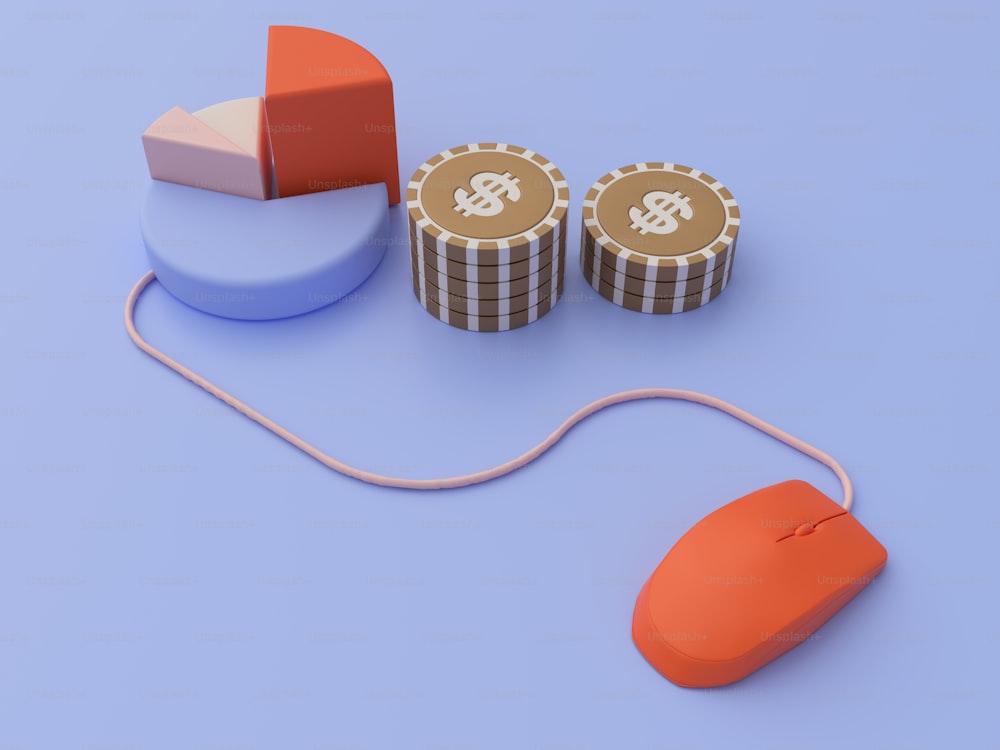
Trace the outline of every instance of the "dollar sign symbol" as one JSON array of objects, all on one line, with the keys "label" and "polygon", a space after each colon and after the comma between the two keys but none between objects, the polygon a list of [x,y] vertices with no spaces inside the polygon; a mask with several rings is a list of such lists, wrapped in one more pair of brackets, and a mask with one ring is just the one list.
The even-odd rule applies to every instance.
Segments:
[{"label": "dollar sign symbol", "polygon": [[629,218],[633,221],[629,228],[636,229],[642,236],[652,231],[656,234],[668,234],[674,232],[678,227],[677,215],[686,220],[691,219],[694,212],[690,205],[690,198],[679,191],[669,193],[659,190],[654,190],[646,193],[642,199],[646,211],[634,205],[629,208]]},{"label": "dollar sign symbol", "polygon": [[504,196],[514,203],[519,199],[521,194],[518,186],[519,178],[513,176],[507,171],[503,175],[490,171],[475,173],[470,180],[473,193],[463,188],[456,189],[454,193],[455,205],[454,210],[459,211],[466,217],[473,215],[486,217],[498,215],[505,207]]}]

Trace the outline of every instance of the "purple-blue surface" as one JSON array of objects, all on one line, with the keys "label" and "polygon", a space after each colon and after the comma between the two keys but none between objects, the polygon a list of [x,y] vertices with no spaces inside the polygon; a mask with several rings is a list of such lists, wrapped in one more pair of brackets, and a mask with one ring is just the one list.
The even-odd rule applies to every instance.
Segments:
[{"label": "purple-blue surface", "polygon": [[[305,4],[276,10],[254,1],[225,12],[186,2],[148,9],[113,3],[7,11],[1,71],[5,245],[0,257],[2,490],[0,494],[0,748],[843,748],[929,748],[996,744],[997,582],[998,250],[993,224],[998,199],[996,10],[988,4],[653,3],[620,5]],[[370,470],[421,478],[485,468],[522,452],[583,403],[617,390],[652,385],[698,389],[732,401],[832,453],[857,482],[856,516],[889,550],[887,570],[812,639],[741,683],[719,690],[681,690],[652,671],[630,642],[630,613],[640,586],[676,539],[700,517],[748,491],[796,476],[837,497],[836,480],[818,465],[724,416],[688,403],[633,403],[593,417],[528,469],[480,488],[421,495],[369,487],[333,474],[137,351],[122,329],[123,297],[147,267],[137,219],[147,175],[139,135],[162,111],[262,93],[267,23],[314,25],[354,39],[381,58],[394,80],[402,181],[429,155],[460,143],[506,140],[551,158],[571,184],[566,296],[541,322],[507,334],[472,334],[445,326],[421,310],[411,292],[404,207],[390,210],[393,240],[379,269],[348,299],[303,317],[264,323],[229,321],[192,310],[155,285],[140,302],[138,324],[152,342],[341,459]],[[594,179],[623,163],[663,160],[688,164],[713,174],[735,193],[743,215],[739,253],[729,288],[706,308],[676,316],[641,316],[596,297],[575,265],[581,199]]]}]

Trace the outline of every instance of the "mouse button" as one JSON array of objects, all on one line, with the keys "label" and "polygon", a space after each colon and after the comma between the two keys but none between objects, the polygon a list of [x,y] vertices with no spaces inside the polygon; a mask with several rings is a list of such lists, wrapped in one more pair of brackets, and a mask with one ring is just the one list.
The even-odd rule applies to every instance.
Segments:
[{"label": "mouse button", "polygon": [[887,553],[883,546],[849,511],[825,520],[818,528],[812,537],[818,540],[823,538],[831,563],[837,562],[844,571],[844,575],[850,574],[863,575],[885,564]]},{"label": "mouse button", "polygon": [[785,533],[777,538],[776,541],[780,542],[799,537],[810,536],[828,521],[849,513],[841,507],[840,512],[821,518],[813,520],[804,520],[797,525],[793,525],[792,530]]},{"label": "mouse button", "polygon": [[786,583],[790,598],[797,602],[796,606],[804,613],[816,611],[841,596],[844,591],[862,587],[871,581],[884,564],[885,552],[881,545],[849,515],[835,518],[815,529],[814,533],[787,543],[775,545],[782,552],[786,568]]},{"label": "mouse button", "polygon": [[831,513],[823,517],[813,520],[813,525],[817,526],[831,520],[848,514],[849,512],[841,506],[838,506],[838,512]]},{"label": "mouse button", "polygon": [[[814,525],[822,519],[845,512],[842,507],[815,488],[802,480],[789,480],[757,491],[744,497],[748,509],[752,508],[757,515],[755,525],[764,530],[771,541],[779,541],[794,535],[797,528],[808,522]],[[747,524],[748,530],[751,524]]]}]

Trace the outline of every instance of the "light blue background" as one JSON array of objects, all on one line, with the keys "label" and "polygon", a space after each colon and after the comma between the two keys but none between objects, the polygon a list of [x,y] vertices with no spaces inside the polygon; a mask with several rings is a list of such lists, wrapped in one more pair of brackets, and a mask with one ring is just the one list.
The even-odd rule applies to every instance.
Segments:
[{"label": "light blue background", "polygon": [[[141,9],[123,2],[6,9],[0,63],[4,245],[0,258],[0,436],[0,748],[559,748],[922,748],[996,746],[997,584],[998,269],[997,11],[987,3],[683,3],[551,4],[248,2],[219,12],[200,2]],[[649,385],[698,389],[732,401],[831,452],[857,481],[856,515],[890,551],[886,572],[810,641],[741,683],[721,690],[681,690],[662,678],[635,651],[629,631],[634,596],[682,531],[722,503],[770,483],[799,476],[838,498],[836,481],[821,467],[724,416],[691,404],[641,402],[596,415],[535,465],[489,486],[433,495],[373,489],[330,472],[149,359],[130,344],[121,325],[123,296],[147,267],[138,230],[138,200],[148,177],[138,135],[163,111],[263,93],[267,23],[314,25],[352,38],[379,55],[394,78],[402,180],[430,154],[471,141],[503,140],[536,149],[561,167],[572,189],[566,298],[541,322],[505,335],[470,334],[435,322],[411,296],[404,210],[393,209],[394,244],[377,272],[350,300],[298,319],[259,324],[209,318],[153,287],[140,306],[139,325],[151,341],[343,460],[376,471],[422,478],[486,468],[525,450],[586,401],[618,390]],[[647,317],[618,308],[593,294],[576,265],[581,197],[608,169],[649,159],[703,168],[733,190],[744,217],[732,283],[709,307],[679,316]]]}]

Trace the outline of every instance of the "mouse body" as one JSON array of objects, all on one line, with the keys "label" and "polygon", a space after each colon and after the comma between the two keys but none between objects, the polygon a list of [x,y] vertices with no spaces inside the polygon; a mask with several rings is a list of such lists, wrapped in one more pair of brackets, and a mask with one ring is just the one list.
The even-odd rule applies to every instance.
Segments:
[{"label": "mouse body", "polygon": [[805,481],[790,480],[755,491],[720,508],[697,523],[672,548],[643,587],[637,599],[632,626],[633,639],[640,652],[664,677],[684,687],[715,687],[738,681],[802,642],[846,604],[882,570],[888,557],[885,549],[848,511]]}]

